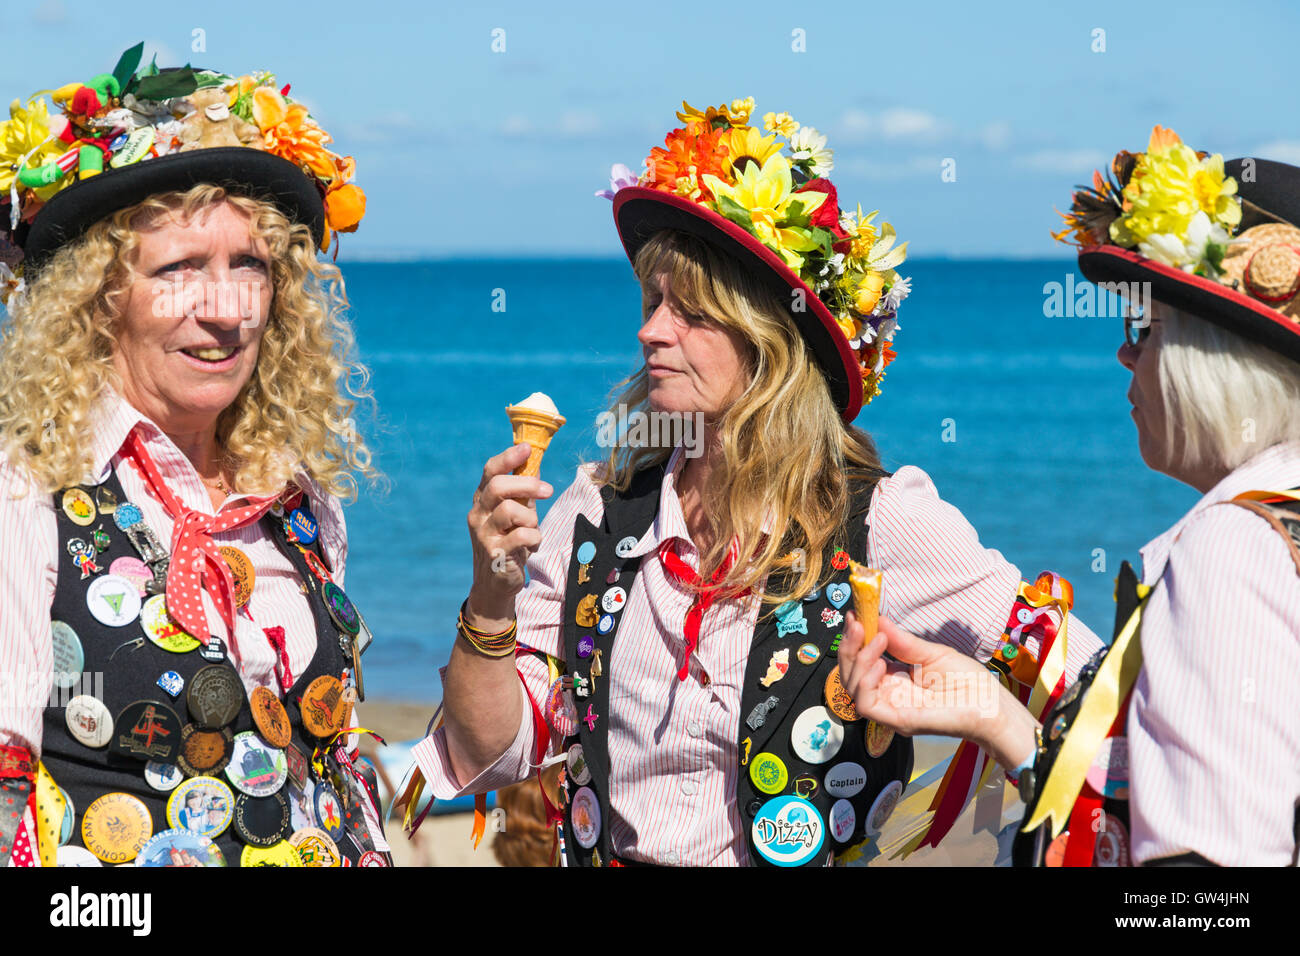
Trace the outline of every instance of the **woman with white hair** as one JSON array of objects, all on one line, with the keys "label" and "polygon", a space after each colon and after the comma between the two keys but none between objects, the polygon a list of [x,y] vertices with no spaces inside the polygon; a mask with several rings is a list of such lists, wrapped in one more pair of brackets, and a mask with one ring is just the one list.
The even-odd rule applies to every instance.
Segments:
[{"label": "woman with white hair", "polygon": [[[1300,792],[1300,712],[1294,695],[1300,671],[1300,266],[1300,168],[1262,160],[1230,160],[1228,170],[1240,171],[1240,197],[1221,157],[1195,153],[1158,126],[1146,154],[1118,154],[1111,178],[1077,194],[1067,221],[1078,242],[1080,268],[1093,282],[1148,282],[1154,303],[1148,316],[1125,318],[1126,340],[1117,357],[1133,376],[1128,392],[1143,458],[1149,466],[1199,490],[1203,496],[1181,520],[1143,548],[1142,580],[1125,563],[1119,577],[1115,641],[1083,670],[1080,681],[1055,698],[1042,726],[1004,692],[994,713],[978,713],[914,692],[944,680],[992,681],[993,676],[945,647],[919,639],[887,621],[864,647],[861,626],[851,624],[841,650],[841,669],[859,710],[906,733],[945,732],[979,742],[1018,774],[1028,813],[1014,852],[1015,862],[1063,865],[1184,864],[1283,865],[1296,863]],[[911,668],[891,666],[881,656],[885,651]]]}]

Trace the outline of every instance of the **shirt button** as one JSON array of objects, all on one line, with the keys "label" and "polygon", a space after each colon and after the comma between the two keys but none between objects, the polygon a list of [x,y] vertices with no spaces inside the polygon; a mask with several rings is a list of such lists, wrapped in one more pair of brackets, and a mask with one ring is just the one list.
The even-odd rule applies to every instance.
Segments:
[{"label": "shirt button", "polygon": [[697,721],[692,721],[688,726],[687,731],[688,735],[694,738],[698,738],[702,736],[703,731],[700,725]]},{"label": "shirt button", "polygon": [[693,795],[697,792],[698,788],[697,784],[692,780],[687,779],[682,782],[681,787],[682,792],[686,795]]},{"label": "shirt button", "polygon": [[679,854],[675,851],[669,851],[665,856],[665,862],[671,865],[675,865],[679,863]]}]

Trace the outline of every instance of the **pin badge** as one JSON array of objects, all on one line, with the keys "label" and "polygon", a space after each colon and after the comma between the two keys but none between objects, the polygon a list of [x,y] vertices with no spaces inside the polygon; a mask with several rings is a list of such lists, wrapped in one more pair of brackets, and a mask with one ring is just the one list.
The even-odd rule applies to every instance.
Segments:
[{"label": "pin badge", "polygon": [[765,724],[767,715],[779,704],[779,698],[775,696],[770,696],[755,706],[746,719],[746,723],[752,731],[757,731]]},{"label": "pin badge", "polygon": [[62,509],[69,520],[78,525],[84,527],[91,525],[97,516],[97,511],[94,501],[88,493],[80,488],[70,488],[63,493],[62,500]]},{"label": "pin badge", "polygon": [[616,545],[614,550],[617,557],[621,558],[625,558],[629,556],[638,543],[638,538],[631,536],[627,536],[620,540]]},{"label": "pin badge", "polygon": [[595,626],[599,617],[597,610],[598,596],[594,594],[587,594],[580,599],[577,606],[575,618],[579,627],[590,628]]},{"label": "pin badge", "polygon": [[826,590],[826,595],[828,600],[835,609],[842,609],[851,595],[851,587],[846,583],[835,583],[828,586]]},{"label": "pin badge", "polygon": [[772,654],[766,673],[759,682],[762,687],[769,688],[784,677],[788,671],[790,666],[789,659],[790,653],[789,648],[781,648]]}]

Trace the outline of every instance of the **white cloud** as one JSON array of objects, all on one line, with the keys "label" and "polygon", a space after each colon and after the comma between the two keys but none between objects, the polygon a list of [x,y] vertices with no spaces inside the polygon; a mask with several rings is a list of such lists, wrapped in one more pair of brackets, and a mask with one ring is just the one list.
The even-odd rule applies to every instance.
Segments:
[{"label": "white cloud", "polygon": [[503,135],[510,137],[524,136],[529,134],[533,129],[531,121],[526,116],[515,114],[505,118],[499,128],[499,132]]},{"label": "white cloud", "polygon": [[1092,149],[1045,149],[1014,158],[1014,164],[1019,167],[1039,172],[1058,174],[1071,174],[1086,178],[1093,170],[1104,168],[1108,159],[1099,151]]},{"label": "white cloud", "polygon": [[1010,124],[1005,121],[996,121],[985,126],[978,132],[978,139],[987,150],[994,151],[1003,151],[1009,146],[1011,132]]},{"label": "white cloud", "polygon": [[895,161],[881,161],[863,158],[855,158],[842,161],[837,159],[836,169],[838,173],[848,172],[872,180],[896,180],[910,178],[932,177],[939,178],[942,161],[939,157],[923,156],[916,156]]},{"label": "white cloud", "polygon": [[1252,156],[1263,158],[1300,166],[1300,142],[1294,141],[1274,141],[1259,148],[1251,153]]},{"label": "white cloud", "polygon": [[874,125],[870,117],[863,111],[852,108],[844,113],[839,122],[838,127],[840,138],[846,140],[859,140],[865,138],[869,133]]},{"label": "white cloud", "polygon": [[882,136],[888,140],[925,140],[932,139],[944,131],[945,125],[933,115],[925,111],[907,108],[891,108],[879,116],[879,123]]}]

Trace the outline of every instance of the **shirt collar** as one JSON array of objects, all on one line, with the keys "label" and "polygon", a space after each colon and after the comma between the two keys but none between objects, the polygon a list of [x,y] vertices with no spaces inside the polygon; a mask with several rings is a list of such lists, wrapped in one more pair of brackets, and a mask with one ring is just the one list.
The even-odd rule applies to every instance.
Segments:
[{"label": "shirt collar", "polygon": [[1300,484],[1300,440],[1276,444],[1258,453],[1229,474],[1202,496],[1192,508],[1171,528],[1141,548],[1144,583],[1150,585],[1163,574],[1170,550],[1189,521],[1209,507],[1231,499],[1244,492],[1254,490],[1285,490]]}]

